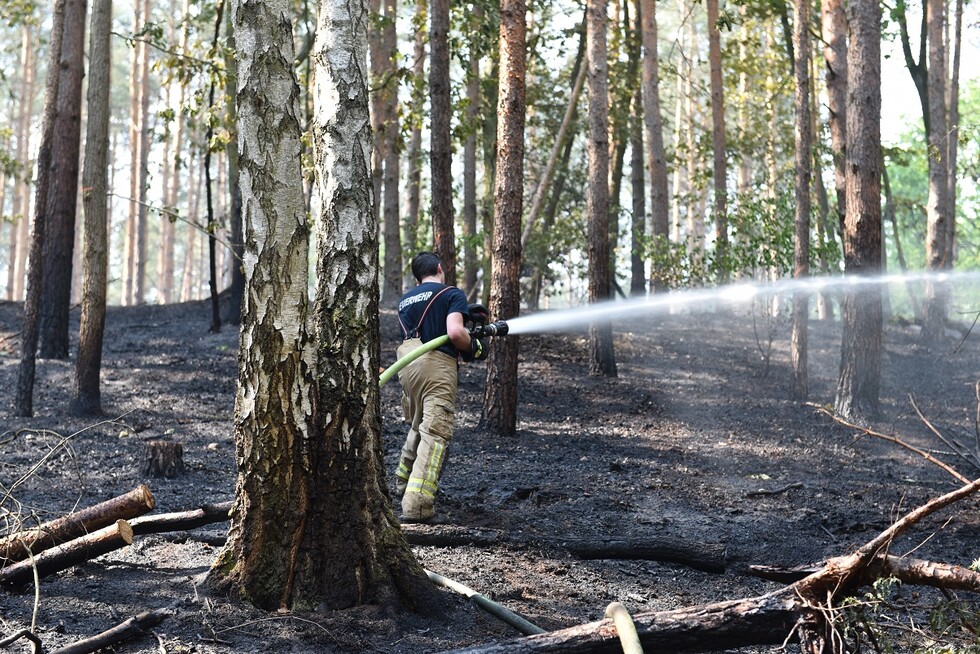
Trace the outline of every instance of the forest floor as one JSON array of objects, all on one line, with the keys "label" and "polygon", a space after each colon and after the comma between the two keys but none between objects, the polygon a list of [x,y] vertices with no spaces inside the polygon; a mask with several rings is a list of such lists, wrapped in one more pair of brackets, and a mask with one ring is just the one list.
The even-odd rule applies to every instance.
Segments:
[{"label": "forest floor", "polygon": [[[482,364],[462,365],[456,431],[437,506],[453,525],[501,533],[496,545],[412,548],[425,567],[479,591],[549,631],[600,619],[607,604],[618,599],[634,614],[757,595],[780,586],[748,574],[749,564],[799,565],[851,552],[909,509],[958,486],[954,478],[910,451],[836,422],[814,405],[832,405],[840,356],[840,322],[811,322],[809,335],[810,406],[791,399],[787,320],[766,321],[759,308],[686,313],[615,323],[618,378],[589,377],[587,339],[583,332],[521,336],[518,435],[493,439],[478,428],[485,374]],[[156,498],[156,513],[178,511],[234,497],[235,447],[231,425],[236,379],[236,329],[210,335],[207,303],[109,309],[103,371],[104,422],[69,418],[66,409],[74,368],[72,361],[39,361],[34,419],[12,417],[12,400],[19,358],[20,304],[0,304],[0,525],[14,517],[47,520],[148,484]],[[36,610],[36,632],[50,649],[102,631],[144,610],[175,606],[174,614],[148,634],[116,647],[116,652],[436,652],[516,637],[516,631],[449,590],[443,615],[414,615],[369,606],[334,613],[267,614],[199,589],[228,528],[220,524],[188,532],[139,537],[132,545],[42,580],[39,593],[0,591],[0,638],[29,626]],[[889,320],[884,333],[880,417],[870,427],[927,450],[973,479],[979,471],[952,456],[913,410],[910,395],[937,430],[975,446],[980,374],[980,330],[950,336],[940,351],[921,348],[914,327]],[[980,558],[980,512],[974,498],[924,521],[893,546],[892,552],[964,565]],[[706,572],[682,564],[650,560],[581,560],[560,546],[562,539],[674,539],[694,549],[706,544],[724,547],[724,572]],[[143,473],[143,441],[163,436],[182,442],[187,473],[173,480],[148,478]],[[386,465],[392,474],[405,429],[400,415],[398,383],[382,390]],[[383,366],[393,361],[397,329],[392,312],[382,314]],[[29,651],[26,640],[7,651]]]}]

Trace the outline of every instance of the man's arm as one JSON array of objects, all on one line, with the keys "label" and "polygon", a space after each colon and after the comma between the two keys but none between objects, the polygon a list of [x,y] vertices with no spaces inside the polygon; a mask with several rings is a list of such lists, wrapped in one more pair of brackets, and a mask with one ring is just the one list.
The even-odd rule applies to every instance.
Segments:
[{"label": "man's arm", "polygon": [[448,335],[455,348],[462,352],[469,352],[471,349],[471,337],[464,324],[463,315],[458,312],[448,313],[446,321]]}]

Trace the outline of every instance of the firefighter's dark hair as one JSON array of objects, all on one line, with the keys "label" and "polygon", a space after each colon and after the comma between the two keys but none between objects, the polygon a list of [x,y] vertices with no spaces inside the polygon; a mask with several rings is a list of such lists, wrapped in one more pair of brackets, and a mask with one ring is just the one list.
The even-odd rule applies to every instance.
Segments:
[{"label": "firefighter's dark hair", "polygon": [[437,254],[427,251],[416,253],[413,258],[411,266],[413,274],[417,281],[421,282],[423,278],[436,275],[441,262],[440,258]]}]

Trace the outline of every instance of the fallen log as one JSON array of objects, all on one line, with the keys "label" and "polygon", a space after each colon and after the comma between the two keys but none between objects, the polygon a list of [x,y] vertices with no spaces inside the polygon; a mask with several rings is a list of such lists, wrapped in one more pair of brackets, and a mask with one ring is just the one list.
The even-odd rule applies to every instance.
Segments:
[{"label": "fallen log", "polygon": [[136,518],[130,521],[134,536],[188,530],[229,520],[229,514],[235,504],[231,501],[219,503],[203,505],[196,509],[186,511],[155,515],[149,515]]},{"label": "fallen log", "polygon": [[145,633],[149,629],[161,623],[171,613],[166,610],[155,610],[143,612],[97,635],[78,641],[71,645],[51,651],[50,654],[88,654],[116,644]]},{"label": "fallen log", "polygon": [[[864,582],[869,583],[879,578],[893,577],[907,584],[931,586],[951,590],[961,590],[980,592],[980,573],[959,565],[953,565],[920,559],[887,555],[879,555],[865,567]],[[790,567],[755,565],[749,566],[750,573],[761,578],[784,583],[793,583],[820,571],[825,564],[821,564]]]},{"label": "fallen log", "polygon": [[578,540],[563,540],[558,544],[578,558],[591,560],[606,559],[651,560],[684,564],[696,569],[708,572],[724,572],[726,565],[726,547],[720,544],[691,542],[664,536],[624,539]]},{"label": "fallen log", "polygon": [[[797,624],[801,608],[799,598],[783,593],[674,610],[633,615],[633,619],[640,642],[646,651],[686,652],[719,650],[752,645],[779,645],[785,643]],[[565,654],[587,652],[591,654],[620,654],[622,647],[612,618],[538,635],[453,651],[456,654],[538,654],[542,653]]]},{"label": "fallen log", "polygon": [[135,489],[125,494],[46,523],[34,528],[18,532],[0,539],[0,565],[25,560],[31,554],[35,554],[60,544],[74,540],[83,535],[112,524],[117,520],[126,520],[146,513],[154,508],[156,502],[148,486],[141,485]]},{"label": "fallen log", "polygon": [[594,560],[600,559],[651,560],[679,563],[704,571],[713,572],[724,572],[726,565],[726,547],[722,544],[692,542],[666,536],[650,536],[641,538],[544,540],[531,538],[515,538],[498,531],[483,529],[471,529],[455,525],[403,524],[401,528],[409,544],[423,546],[453,547],[464,546],[489,547],[506,544],[541,546],[565,550],[577,558]]},{"label": "fallen log", "polygon": [[132,543],[134,532],[126,520],[118,520],[113,524],[71,541],[43,551],[33,558],[15,563],[0,570],[0,585],[11,587],[23,586],[34,578],[35,567],[39,577],[47,576]]}]

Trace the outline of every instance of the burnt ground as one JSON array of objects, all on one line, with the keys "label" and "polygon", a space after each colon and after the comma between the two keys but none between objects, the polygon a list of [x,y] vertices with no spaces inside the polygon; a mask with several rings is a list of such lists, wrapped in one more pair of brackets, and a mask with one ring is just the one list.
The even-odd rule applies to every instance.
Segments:
[{"label": "burnt ground", "polygon": [[[759,311],[740,310],[651,317],[616,326],[617,379],[588,377],[587,339],[582,332],[521,337],[519,434],[513,438],[492,438],[478,428],[484,376],[482,365],[463,365],[457,411],[458,425],[438,504],[454,525],[500,531],[497,545],[413,548],[427,568],[470,586],[549,630],[599,620],[607,604],[618,599],[634,614],[760,594],[780,587],[747,574],[748,564],[797,565],[848,552],[872,538],[902,512],[957,486],[950,476],[907,450],[838,424],[817,409],[791,400],[787,322],[778,319],[770,352]],[[11,406],[19,353],[20,304],[0,304],[0,477],[3,518],[49,519],[148,483],[156,497],[157,512],[178,511],[233,497],[234,443],[230,422],[235,395],[237,333],[208,334],[207,303],[110,309],[103,370],[104,422],[70,419],[65,412],[74,364],[61,361],[40,361],[33,419],[13,418]],[[102,631],[143,610],[176,605],[173,615],[148,634],[116,647],[117,652],[434,652],[514,637],[517,632],[451,592],[444,615],[405,615],[375,606],[322,614],[266,614],[197,588],[225,537],[225,524],[183,533],[138,537],[133,545],[43,580],[36,609],[37,633],[50,648]],[[884,415],[871,426],[936,454],[973,479],[979,471],[952,456],[914,413],[909,394],[938,430],[974,445],[980,365],[980,333],[950,337],[941,352],[917,346],[915,328],[890,322],[885,331],[881,395]],[[705,543],[725,546],[725,572],[710,574],[682,564],[647,560],[579,560],[554,543],[566,538],[598,538],[679,539],[694,549]],[[972,498],[918,525],[892,549],[965,566],[980,557],[980,511]],[[813,403],[832,403],[840,346],[839,323],[810,324],[810,382]],[[165,436],[182,441],[187,473],[176,480],[144,478],[142,467],[144,440]],[[24,593],[0,591],[0,638],[30,625],[36,597],[30,588]],[[382,389],[387,468],[392,472],[403,434],[397,382]],[[393,361],[394,316],[383,314],[384,363]],[[28,651],[26,640],[7,651]]]}]

